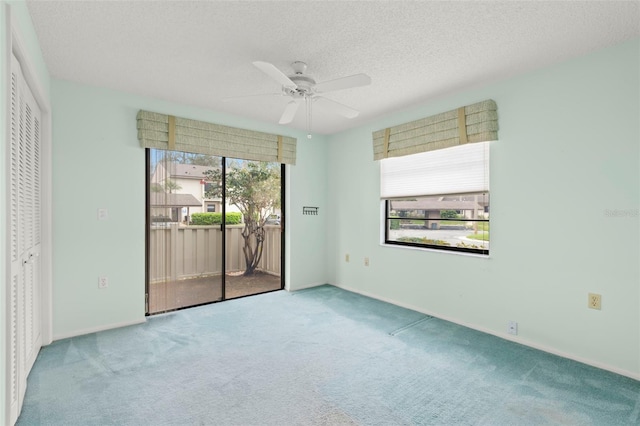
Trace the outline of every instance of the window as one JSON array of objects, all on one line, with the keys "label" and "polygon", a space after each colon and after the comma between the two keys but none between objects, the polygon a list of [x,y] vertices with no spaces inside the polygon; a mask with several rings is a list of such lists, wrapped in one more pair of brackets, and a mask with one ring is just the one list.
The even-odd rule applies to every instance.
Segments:
[{"label": "window", "polygon": [[489,225],[488,214],[484,212],[489,205],[489,193],[485,192],[472,194],[447,196],[417,197],[410,200],[385,200],[386,243],[411,246],[464,251],[476,253],[488,254],[489,246]]},{"label": "window", "polygon": [[207,204],[206,207],[207,208],[207,212],[214,212],[216,211],[216,207],[215,204]]},{"label": "window", "polygon": [[381,197],[384,203],[385,244],[448,250],[489,255],[489,142],[458,145],[450,148],[381,160]]}]

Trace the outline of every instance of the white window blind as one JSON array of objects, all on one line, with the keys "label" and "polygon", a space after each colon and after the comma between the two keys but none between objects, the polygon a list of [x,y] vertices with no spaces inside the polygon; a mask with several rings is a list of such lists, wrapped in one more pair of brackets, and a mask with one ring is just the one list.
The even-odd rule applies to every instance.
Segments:
[{"label": "white window blind", "polygon": [[381,174],[381,199],[403,198],[420,196],[471,193],[489,191],[489,142],[467,144],[443,149],[398,157],[388,158],[380,160]]}]

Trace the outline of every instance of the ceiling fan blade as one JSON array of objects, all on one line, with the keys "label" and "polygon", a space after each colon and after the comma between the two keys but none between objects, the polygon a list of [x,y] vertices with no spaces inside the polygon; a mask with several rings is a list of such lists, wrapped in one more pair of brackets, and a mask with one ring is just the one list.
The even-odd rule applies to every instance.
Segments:
[{"label": "ceiling fan blade", "polygon": [[279,96],[284,96],[282,92],[277,92],[279,93],[267,93],[259,94],[243,95],[237,96],[225,97],[220,100],[224,101],[229,101],[240,100],[250,98],[268,97]]},{"label": "ceiling fan blade", "polygon": [[259,61],[254,61],[253,64],[255,66],[275,80],[283,86],[296,88],[296,84],[277,68],[273,64],[265,62]]},{"label": "ceiling fan blade", "polygon": [[287,104],[283,113],[279,121],[279,124],[287,124],[291,122],[295,116],[296,113],[299,107],[299,102],[292,100]]},{"label": "ceiling fan blade", "polygon": [[334,112],[347,118],[354,118],[359,115],[359,111],[337,102],[327,98],[319,96],[314,96],[314,101],[317,105],[327,110]]},{"label": "ceiling fan blade", "polygon": [[357,87],[369,85],[371,84],[371,79],[368,75],[364,74],[357,74],[353,75],[336,79],[318,83],[315,86],[315,91],[323,93]]}]

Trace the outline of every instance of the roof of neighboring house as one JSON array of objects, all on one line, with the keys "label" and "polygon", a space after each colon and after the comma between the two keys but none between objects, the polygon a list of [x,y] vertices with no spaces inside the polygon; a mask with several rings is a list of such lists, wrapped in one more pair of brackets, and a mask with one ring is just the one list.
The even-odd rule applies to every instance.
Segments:
[{"label": "roof of neighboring house", "polygon": [[169,166],[170,174],[172,178],[180,178],[201,179],[205,177],[204,172],[210,170],[216,169],[216,167],[195,165],[189,164],[185,164],[171,163]]},{"label": "roof of neighboring house", "polygon": [[151,192],[150,195],[150,205],[153,207],[200,207],[202,206],[202,202],[201,202],[191,194],[178,194],[156,193]]},{"label": "roof of neighboring house", "polygon": [[455,200],[424,199],[425,200],[407,201],[392,201],[392,209],[395,210],[473,210],[482,208],[482,204],[473,201]]}]

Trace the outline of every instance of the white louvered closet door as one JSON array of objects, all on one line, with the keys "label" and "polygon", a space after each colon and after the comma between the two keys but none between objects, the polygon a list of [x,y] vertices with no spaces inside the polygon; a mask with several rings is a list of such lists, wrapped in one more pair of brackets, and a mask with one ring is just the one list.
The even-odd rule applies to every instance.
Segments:
[{"label": "white louvered closet door", "polygon": [[42,344],[41,325],[41,263],[40,259],[42,234],[41,169],[41,112],[23,76],[19,61],[12,55],[11,78],[11,96],[10,185],[9,197],[10,225],[9,336],[8,360],[9,364],[8,393],[10,404],[10,424],[14,423],[19,415],[26,388],[26,380]]}]

